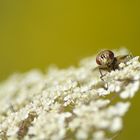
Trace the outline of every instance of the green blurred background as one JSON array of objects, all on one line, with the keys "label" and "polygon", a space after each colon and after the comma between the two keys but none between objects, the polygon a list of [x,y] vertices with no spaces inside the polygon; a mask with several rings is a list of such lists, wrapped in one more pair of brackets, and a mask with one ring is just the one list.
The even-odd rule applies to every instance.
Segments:
[{"label": "green blurred background", "polygon": [[[82,58],[91,55],[104,48],[113,49],[125,46],[135,55],[139,55],[140,49],[140,0],[119,0],[115,1],[111,0],[98,1],[92,0],[40,0],[0,0],[0,80],[4,80],[7,76],[16,71],[21,72],[27,71],[33,68],[39,68],[43,70],[50,64],[55,64],[61,68],[76,64]],[[140,102],[140,96],[138,93],[133,100],[131,109],[126,116],[124,121],[125,127],[118,138],[120,140],[138,140],[140,135],[140,108],[139,110]]]}]

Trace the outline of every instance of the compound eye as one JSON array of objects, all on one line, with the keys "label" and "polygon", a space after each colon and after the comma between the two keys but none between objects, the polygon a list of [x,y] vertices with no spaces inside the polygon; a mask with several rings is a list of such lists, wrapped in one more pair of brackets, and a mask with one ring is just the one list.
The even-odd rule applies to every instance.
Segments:
[{"label": "compound eye", "polygon": [[112,63],[114,59],[114,53],[112,51],[108,50],[103,50],[105,51],[101,51],[97,56],[96,59],[96,63],[99,65],[105,65],[109,63]]},{"label": "compound eye", "polygon": [[107,49],[108,53],[110,59],[114,59],[114,53],[112,51],[108,50]]},{"label": "compound eye", "polygon": [[97,56],[96,58],[96,62],[98,65],[102,65],[101,61],[100,56]]}]

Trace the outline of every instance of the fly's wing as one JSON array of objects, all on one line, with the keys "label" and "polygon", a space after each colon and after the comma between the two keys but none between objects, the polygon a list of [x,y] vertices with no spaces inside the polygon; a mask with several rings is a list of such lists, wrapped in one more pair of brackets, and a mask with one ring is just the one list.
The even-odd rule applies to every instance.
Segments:
[{"label": "fly's wing", "polygon": [[[108,71],[108,68],[105,66],[100,66],[102,65],[95,67],[92,71],[94,74],[95,75],[99,76],[97,77],[99,78],[103,77]],[[96,73],[97,74],[95,74],[95,73]]]},{"label": "fly's wing", "polygon": [[117,61],[118,66],[120,63],[125,63],[134,57],[131,55],[120,55],[122,56],[118,56],[116,57]]},{"label": "fly's wing", "polygon": [[99,70],[99,66],[96,66],[96,67],[92,69],[92,73],[94,76],[94,78],[98,78],[99,80],[100,75]]},{"label": "fly's wing", "polygon": [[92,70],[92,72],[94,75],[98,74],[99,70],[99,66],[96,67],[95,66]]},{"label": "fly's wing", "polygon": [[100,66],[102,65],[96,67],[92,70],[94,71],[92,72],[99,71],[99,69],[102,69],[103,71],[107,71],[107,66]]}]

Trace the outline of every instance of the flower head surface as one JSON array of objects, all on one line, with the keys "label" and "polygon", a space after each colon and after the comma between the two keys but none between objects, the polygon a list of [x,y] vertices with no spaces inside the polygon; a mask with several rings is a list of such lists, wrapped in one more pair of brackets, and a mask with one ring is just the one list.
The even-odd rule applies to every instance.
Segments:
[{"label": "flower head surface", "polygon": [[[106,140],[116,135],[123,127],[123,117],[128,110],[131,104],[130,100],[140,88],[140,63],[138,59],[140,57],[135,57],[131,59],[126,63],[120,63],[119,68],[106,74],[103,82],[99,77],[99,73],[93,70],[96,68],[95,56],[84,59],[81,61],[78,68],[72,67],[61,70],[57,68],[50,68],[46,74],[44,74],[38,70],[33,70],[24,74],[14,74],[6,81],[0,84],[0,138],[5,140],[7,139],[14,140],[18,139],[33,140],[42,140],[46,139],[53,140],[71,140],[75,139],[80,140],[90,139],[99,140]],[[115,52],[117,54],[126,54],[126,49],[121,49]],[[104,88],[106,83],[108,84],[108,89]],[[114,99],[115,96],[117,100]]]}]

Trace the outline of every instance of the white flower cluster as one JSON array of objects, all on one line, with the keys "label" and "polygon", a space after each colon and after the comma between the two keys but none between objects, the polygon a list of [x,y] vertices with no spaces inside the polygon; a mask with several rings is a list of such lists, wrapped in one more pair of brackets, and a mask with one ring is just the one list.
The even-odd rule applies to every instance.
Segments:
[{"label": "white flower cluster", "polygon": [[[75,67],[71,67],[67,69],[60,70],[55,67],[52,67],[44,74],[36,69],[24,74],[15,74],[6,81],[0,84],[0,139],[5,140],[76,140],[107,140],[112,139],[119,133],[123,126],[123,117],[128,110],[130,105],[130,100],[138,90],[140,86],[140,63],[137,57],[132,58],[126,63],[121,63],[119,69],[106,74],[103,81],[99,78],[100,76],[99,72],[95,70],[96,65],[95,60],[95,56],[82,60],[77,68]],[[114,54],[121,55],[127,53],[125,49],[121,49]],[[107,83],[108,88],[105,88]]]}]

